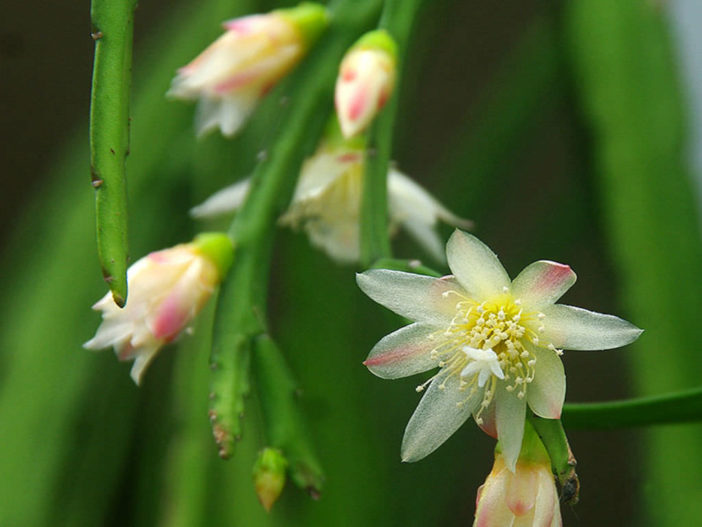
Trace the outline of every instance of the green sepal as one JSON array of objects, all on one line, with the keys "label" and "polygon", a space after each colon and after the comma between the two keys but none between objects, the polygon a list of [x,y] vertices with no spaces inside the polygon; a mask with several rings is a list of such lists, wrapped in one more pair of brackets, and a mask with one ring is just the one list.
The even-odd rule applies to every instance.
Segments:
[{"label": "green sepal", "polygon": [[323,6],[317,3],[309,2],[304,2],[295,7],[275,10],[272,13],[282,18],[296,27],[304,43],[306,49],[311,47],[328,25],[329,21],[329,15],[327,9]]},{"label": "green sepal", "polygon": [[230,238],[224,233],[212,232],[198,234],[193,241],[193,245],[196,250],[213,262],[217,269],[220,281],[226,275],[233,262],[234,254],[234,244]]},{"label": "green sepal", "polygon": [[355,51],[361,49],[377,50],[385,52],[392,60],[394,62],[396,62],[397,54],[397,44],[389,32],[383,29],[378,29],[366,33],[350,48],[349,52]]}]

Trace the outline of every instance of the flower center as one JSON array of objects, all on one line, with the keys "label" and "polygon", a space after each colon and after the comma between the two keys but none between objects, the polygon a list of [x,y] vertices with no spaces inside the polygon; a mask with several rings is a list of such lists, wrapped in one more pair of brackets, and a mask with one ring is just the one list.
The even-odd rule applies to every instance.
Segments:
[{"label": "flower center", "polygon": [[[459,378],[459,389],[467,391],[465,402],[479,390],[483,390],[483,397],[475,420],[481,423],[480,414],[492,401],[498,381],[504,379],[506,391],[515,392],[518,398],[526,397],[527,385],[533,381],[537,357],[527,348],[529,342],[534,345],[546,347],[560,354],[553,345],[542,342],[538,336],[545,330],[543,323],[544,313],[525,311],[520,300],[512,297],[506,287],[504,293],[488,301],[479,303],[454,290],[443,293],[445,297],[453,296],[457,297],[456,314],[447,328],[436,332],[430,338],[437,340],[437,345],[431,352],[431,357],[437,359],[441,370],[431,380],[441,378],[439,389],[444,389],[448,380],[455,376]],[[417,389],[423,391],[425,384]]]}]

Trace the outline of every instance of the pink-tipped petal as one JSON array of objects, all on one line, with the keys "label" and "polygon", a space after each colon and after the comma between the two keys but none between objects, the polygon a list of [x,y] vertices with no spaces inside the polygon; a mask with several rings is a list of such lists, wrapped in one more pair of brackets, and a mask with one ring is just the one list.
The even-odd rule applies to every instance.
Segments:
[{"label": "pink-tipped petal", "polygon": [[576,275],[568,265],[542,260],[533,263],[526,267],[515,279],[512,284],[512,294],[521,300],[524,305],[536,310],[556,302],[576,281]]},{"label": "pink-tipped petal", "polygon": [[409,376],[426,371],[438,365],[438,359],[432,359],[430,355],[431,351],[438,343],[430,337],[437,332],[435,328],[414,323],[404,327],[386,336],[376,344],[363,364],[373,373],[381,378],[392,379]]},{"label": "pink-tipped petal", "polygon": [[171,340],[180,333],[188,320],[192,308],[183,302],[182,296],[180,291],[176,290],[161,303],[151,325],[151,329],[153,336],[157,339],[162,339],[167,342]]},{"label": "pink-tipped petal", "polygon": [[523,465],[517,467],[517,473],[513,475],[509,480],[506,489],[506,502],[507,506],[515,516],[523,516],[533,509],[536,501],[538,489],[538,472]]},{"label": "pink-tipped petal", "polygon": [[552,350],[532,346],[529,349],[533,354],[536,361],[535,366],[534,380],[528,385],[527,396],[529,406],[535,414],[543,418],[556,419],[560,418],[566,390],[566,379],[561,358]]},{"label": "pink-tipped petal", "polygon": [[458,281],[474,300],[485,300],[503,293],[505,288],[509,289],[510,281],[508,276],[498,258],[488,247],[475,237],[457,229],[452,235],[447,244],[447,257],[449,266]]},{"label": "pink-tipped petal", "polygon": [[473,415],[476,422],[483,432],[497,440],[497,429],[495,417],[495,400],[494,397],[490,404],[478,415],[476,410]]},{"label": "pink-tipped petal", "polygon": [[590,311],[580,308],[560,304],[549,306],[541,311],[546,315],[543,321],[544,328],[543,341],[552,343],[556,348],[575,350],[604,350],[620,347],[630,343],[637,339],[643,331],[627,321],[615,316]]}]

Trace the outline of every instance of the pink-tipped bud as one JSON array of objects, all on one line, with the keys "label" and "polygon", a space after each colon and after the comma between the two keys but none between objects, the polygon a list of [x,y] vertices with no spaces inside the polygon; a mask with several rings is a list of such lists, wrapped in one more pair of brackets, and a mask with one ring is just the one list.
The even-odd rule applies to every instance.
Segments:
[{"label": "pink-tipped bud", "polygon": [[385,30],[377,30],[366,34],[348,51],[341,63],[335,90],[335,105],[342,133],[347,139],[364,131],[389,98],[394,87],[396,72],[396,44]]},{"label": "pink-tipped bud", "polygon": [[199,136],[218,127],[225,136],[231,136],[239,130],[264,95],[297,64],[327,25],[327,13],[323,6],[312,3],[305,3],[293,8],[276,10],[264,15],[252,15],[228,21],[223,24],[226,32],[190,63],[180,69],[171,86],[168,95],[176,98],[199,101],[196,119],[196,128]]},{"label": "pink-tipped bud", "polygon": [[177,338],[202,308],[231,265],[233,254],[232,243],[226,235],[218,233],[207,233],[197,237],[193,242],[151,253],[137,261],[128,269],[128,284],[130,293],[126,306],[120,309],[108,293],[92,307],[102,313],[103,320],[94,337],[84,344],[84,348],[97,350],[112,347],[120,360],[134,360],[131,375],[135,383],[139,384],[147,367],[163,346]]},{"label": "pink-tipped bud", "polygon": [[268,447],[260,452],[253,469],[253,476],[255,491],[260,502],[267,511],[270,511],[272,507],[279,497],[285,485],[286,471],[288,464],[287,460],[280,450]]},{"label": "pink-tipped bud", "polygon": [[555,480],[547,452],[531,427],[527,426],[525,430],[525,439],[514,472],[509,469],[501,452],[496,452],[494,465],[484,484],[478,489],[474,527],[502,527],[506,525],[519,525],[527,527],[560,527],[562,522]]}]

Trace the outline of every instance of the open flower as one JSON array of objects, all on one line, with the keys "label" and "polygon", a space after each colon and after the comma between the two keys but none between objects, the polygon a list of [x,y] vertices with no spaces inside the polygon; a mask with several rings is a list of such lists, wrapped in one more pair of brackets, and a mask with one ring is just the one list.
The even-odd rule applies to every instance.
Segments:
[{"label": "open flower", "polygon": [[102,313],[103,320],[94,337],[83,345],[86,349],[98,350],[112,346],[119,360],[135,360],[130,374],[135,383],[139,385],[146,369],[163,345],[172,341],[187,327],[205,304],[231,264],[233,253],[232,243],[224,234],[212,233],[198,236],[193,242],[151,253],[137,261],[128,269],[128,300],[125,308],[119,308],[108,293],[92,307]]},{"label": "open flower", "polygon": [[[365,154],[363,148],[345,141],[337,142],[332,141],[323,143],[315,154],[305,162],[289,208],[280,219],[280,224],[304,229],[313,244],[323,250],[337,261],[352,262],[359,260],[360,250],[359,224]],[[441,262],[444,258],[441,240],[435,229],[439,219],[453,226],[469,227],[472,223],[454,215],[419,185],[392,167],[388,175],[389,211],[392,231],[400,224],[429,252]],[[190,211],[194,217],[204,218],[233,211],[240,207],[247,194],[250,180],[244,180],[218,192]]]},{"label": "open flower", "polygon": [[389,98],[394,87],[396,71],[396,43],[385,30],[375,30],[364,35],[350,49],[342,60],[335,88],[335,104],[337,114],[343,135],[347,138],[357,135],[367,127]]},{"label": "open flower", "polygon": [[179,69],[168,93],[172,97],[189,100],[199,100],[196,118],[196,127],[198,136],[218,127],[224,135],[230,136],[237,132],[255,108],[260,98],[264,95],[295,66],[318,37],[327,22],[326,10],[321,6],[313,3],[304,3],[294,8],[276,10],[264,15],[252,15],[227,21],[222,25],[227,31],[189,64]]},{"label": "open flower", "polygon": [[426,391],[406,428],[402,446],[402,460],[416,461],[431,453],[472,415],[483,429],[500,440],[506,465],[514,472],[522,440],[527,404],[538,417],[559,419],[565,394],[565,376],[561,359],[562,349],[583,350],[603,350],[625,345],[636,339],[642,331],[621,318],[554,303],[575,283],[576,276],[569,266],[549,261],[538,261],[528,266],[512,281],[493,252],[474,236],[457,230],[447,243],[447,260],[454,275],[436,278],[389,270],[370,270],[356,276],[360,288],[375,301],[415,322],[381,339],[371,351],[364,364],[377,376],[390,379],[404,377],[439,367],[439,371],[416,391]]},{"label": "open flower", "polygon": [[496,453],[494,465],[484,484],[478,489],[474,527],[561,527],[562,522],[557,491],[549,457],[533,430],[527,429],[529,437],[525,437],[525,444],[529,442],[529,448],[523,449],[513,471],[508,468],[499,449]]}]

